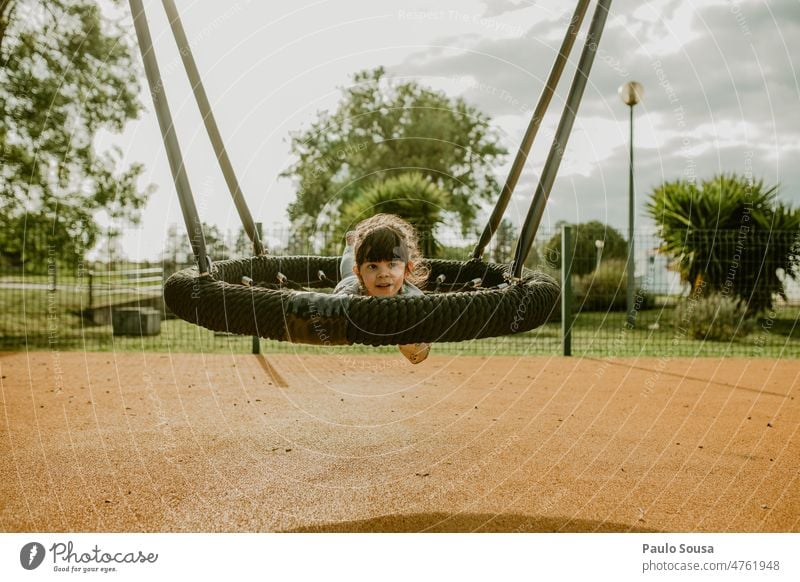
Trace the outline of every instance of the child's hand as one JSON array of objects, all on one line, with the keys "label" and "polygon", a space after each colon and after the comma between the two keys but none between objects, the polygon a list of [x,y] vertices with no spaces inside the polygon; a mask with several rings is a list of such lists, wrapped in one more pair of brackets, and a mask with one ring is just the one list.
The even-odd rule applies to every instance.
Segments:
[{"label": "child's hand", "polygon": [[350,246],[354,246],[356,239],[356,232],[354,231],[348,231],[345,236],[345,240],[347,245]]}]

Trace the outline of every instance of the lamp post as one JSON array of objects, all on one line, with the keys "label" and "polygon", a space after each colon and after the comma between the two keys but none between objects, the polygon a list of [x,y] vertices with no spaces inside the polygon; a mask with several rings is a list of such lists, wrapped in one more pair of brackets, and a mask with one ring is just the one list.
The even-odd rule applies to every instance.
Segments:
[{"label": "lamp post", "polygon": [[628,256],[626,273],[627,277],[627,321],[630,326],[635,325],[636,315],[634,304],[635,286],[634,273],[635,269],[634,254],[634,166],[633,139],[634,134],[633,115],[634,106],[640,102],[643,94],[643,87],[639,82],[631,81],[619,87],[618,92],[623,102],[629,106],[630,132],[629,155],[629,204],[628,237]]},{"label": "lamp post", "polygon": [[596,272],[599,268],[601,261],[602,252],[604,248],[604,244],[605,244],[603,240],[595,240],[595,245],[597,250],[596,255],[596,261],[595,270]]}]

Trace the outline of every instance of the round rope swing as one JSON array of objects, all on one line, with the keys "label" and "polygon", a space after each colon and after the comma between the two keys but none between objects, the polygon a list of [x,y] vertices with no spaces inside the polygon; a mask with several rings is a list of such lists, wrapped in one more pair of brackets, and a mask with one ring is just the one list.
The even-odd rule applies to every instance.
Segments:
[{"label": "round rope swing", "polygon": [[207,329],[276,340],[320,345],[363,344],[376,346],[429,342],[453,342],[520,333],[544,324],[558,303],[560,292],[557,282],[547,275],[522,268],[541,220],[570,133],[603,30],[611,0],[598,1],[561,118],[510,265],[488,263],[480,260],[501,221],[588,8],[589,0],[579,1],[534,113],[492,214],[469,261],[425,260],[431,272],[420,296],[400,296],[388,298],[322,293],[314,289],[332,289],[338,281],[340,257],[269,256],[264,248],[226,152],[173,0],[162,1],[212,144],[244,229],[253,243],[254,257],[211,262],[207,257],[203,232],[173,125],[141,0],[129,0],[146,74],[197,266],[174,273],[164,285],[164,302],[176,316]]}]

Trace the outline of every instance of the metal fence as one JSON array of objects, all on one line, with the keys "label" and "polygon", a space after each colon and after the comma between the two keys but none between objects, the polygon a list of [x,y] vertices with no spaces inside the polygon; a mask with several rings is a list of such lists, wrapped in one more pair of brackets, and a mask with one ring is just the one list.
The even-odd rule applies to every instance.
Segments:
[{"label": "metal fence", "polygon": [[[514,355],[558,355],[564,351],[564,326],[569,330],[572,355],[609,356],[741,356],[800,357],[800,285],[773,265],[800,258],[798,232],[743,236],[741,232],[688,233],[679,258],[662,253],[663,243],[656,235],[640,233],[634,237],[636,274],[633,318],[627,311],[626,272],[627,242],[608,233],[585,232],[579,227],[571,232],[576,243],[566,250],[561,245],[561,231],[544,231],[539,235],[527,263],[529,267],[544,270],[559,279],[563,256],[572,257],[571,294],[565,295],[572,319],[562,326],[560,307],[556,307],[549,323],[532,332],[488,339],[436,344],[435,352],[451,354]],[[171,261],[157,263],[89,262],[77,257],[74,262],[55,253],[32,263],[4,253],[0,267],[0,350],[33,350],[42,349],[104,351],[137,350],[183,352],[249,352],[253,347],[252,338],[212,332],[171,317],[159,293],[165,277],[182,266]],[[261,340],[260,349],[265,352],[353,353],[392,352],[393,348],[347,347],[317,347]],[[440,240],[442,257],[465,260],[473,247],[457,240]],[[510,261],[514,247],[501,240],[487,250],[486,258],[497,262]],[[772,303],[756,311],[747,308],[763,299],[767,292]],[[44,237],[35,248],[48,249],[47,232],[26,234]],[[271,240],[287,240],[285,233],[267,233]],[[690,268],[693,260],[701,272],[699,278]]]}]

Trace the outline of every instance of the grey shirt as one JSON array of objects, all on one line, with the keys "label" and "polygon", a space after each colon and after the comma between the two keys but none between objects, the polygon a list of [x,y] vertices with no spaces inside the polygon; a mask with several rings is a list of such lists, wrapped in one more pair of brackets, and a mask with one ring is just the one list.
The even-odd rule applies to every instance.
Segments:
[{"label": "grey shirt", "polygon": [[[363,290],[357,277],[353,273],[340,281],[336,286],[332,292],[335,294],[364,295]],[[414,285],[405,281],[398,295],[409,296],[417,296],[424,295],[422,291]]]}]

